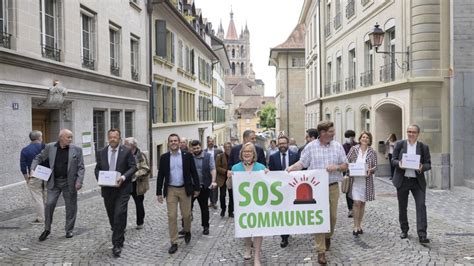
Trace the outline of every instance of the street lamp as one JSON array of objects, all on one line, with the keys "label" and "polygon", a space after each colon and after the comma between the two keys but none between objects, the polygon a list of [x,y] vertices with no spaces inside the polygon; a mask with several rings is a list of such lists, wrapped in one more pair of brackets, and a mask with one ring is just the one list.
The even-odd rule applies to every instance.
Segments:
[{"label": "street lamp", "polygon": [[[369,34],[369,38],[372,46],[375,47],[375,51],[376,53],[389,54],[391,55],[396,54],[406,54],[407,58],[403,63],[405,65],[406,63],[406,69],[409,70],[409,47],[407,47],[407,51],[405,52],[389,51],[379,51],[378,48],[382,45],[385,33],[386,32],[379,28],[381,26],[377,23],[376,23],[372,32],[370,33]],[[400,67],[397,62],[397,66],[402,69],[404,68]]]}]

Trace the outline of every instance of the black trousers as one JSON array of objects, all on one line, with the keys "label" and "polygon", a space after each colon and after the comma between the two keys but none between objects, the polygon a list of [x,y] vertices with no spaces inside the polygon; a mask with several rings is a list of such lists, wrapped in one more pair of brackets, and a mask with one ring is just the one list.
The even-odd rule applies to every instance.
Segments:
[{"label": "black trousers", "polygon": [[391,171],[391,175],[390,178],[393,178],[394,173],[395,169],[395,168],[392,164],[391,162],[392,158],[393,155],[389,153],[388,155],[390,166]]},{"label": "black trousers", "polygon": [[112,242],[114,246],[123,246],[124,241],[125,239],[124,235],[127,222],[127,218],[128,202],[130,198],[130,194],[122,191],[118,189],[109,189],[102,193],[104,200],[104,202],[109,220],[109,222],[113,232],[112,237]]},{"label": "black trousers", "polygon": [[139,225],[143,225],[144,223],[145,211],[143,201],[144,203],[144,195],[137,195],[136,192],[136,182],[134,182],[132,183],[133,187],[132,196],[135,203],[136,209],[136,216],[137,214],[136,220],[136,224]]},{"label": "black trousers", "polygon": [[197,198],[193,198],[192,202],[194,206],[194,201],[197,200],[199,204],[201,212],[201,221],[202,221],[201,225],[204,227],[209,227],[209,213],[208,200],[210,191],[211,190],[205,187],[201,187],[199,195]]},{"label": "black trousers", "polygon": [[[353,208],[353,201],[349,196],[348,197],[349,193],[345,193],[346,200],[348,209],[350,212]],[[348,173],[346,172],[343,174],[345,175]]]},{"label": "black trousers", "polygon": [[415,201],[416,211],[417,228],[417,232],[419,237],[427,237],[427,218],[425,202],[426,194],[420,186],[416,178],[406,178],[405,176],[401,187],[397,189],[397,194],[399,210],[399,220],[402,233],[403,232],[408,232],[409,228],[408,220],[407,215],[407,209],[409,193],[411,191]]},{"label": "black trousers", "polygon": [[226,198],[227,190],[229,194],[228,213],[231,214],[232,214],[234,210],[232,190],[228,190],[226,185],[224,181],[224,183],[222,187],[219,187],[220,193],[220,204],[221,210],[223,210],[225,212],[227,208],[226,203]]}]

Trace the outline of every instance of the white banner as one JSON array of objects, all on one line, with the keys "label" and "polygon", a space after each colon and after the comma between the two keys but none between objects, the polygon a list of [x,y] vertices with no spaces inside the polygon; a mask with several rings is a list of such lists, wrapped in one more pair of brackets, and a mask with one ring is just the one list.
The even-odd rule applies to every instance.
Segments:
[{"label": "white banner", "polygon": [[266,236],[288,234],[299,234],[326,233],[330,231],[330,227],[328,173],[324,170],[310,170],[306,171],[297,171],[288,173],[284,171],[271,171],[266,174],[262,171],[254,172],[233,172],[232,179],[235,215],[235,237]]}]

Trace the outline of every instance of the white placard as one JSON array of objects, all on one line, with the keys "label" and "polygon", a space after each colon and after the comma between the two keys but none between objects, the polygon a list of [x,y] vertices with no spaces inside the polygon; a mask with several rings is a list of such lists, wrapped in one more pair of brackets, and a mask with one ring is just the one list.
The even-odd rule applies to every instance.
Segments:
[{"label": "white placard", "polygon": [[82,143],[91,143],[92,141],[92,136],[91,132],[83,132],[82,135]]},{"label": "white placard", "polygon": [[299,234],[326,233],[330,231],[329,196],[328,175],[327,170],[319,170],[297,171],[289,173],[285,171],[271,171],[266,174],[262,171],[254,172],[234,172],[232,180],[235,211],[235,237],[266,236],[288,234]]},{"label": "white placard", "polygon": [[410,154],[404,153],[402,156],[402,167],[406,169],[411,169],[418,170],[420,167],[420,155],[416,154]]},{"label": "white placard", "polygon": [[367,176],[367,164],[365,163],[349,163],[349,172],[350,176]]},{"label": "white placard", "polygon": [[51,169],[40,165],[37,165],[36,169],[34,170],[33,177],[35,177],[42,180],[47,181],[48,181],[51,175],[52,171]]},{"label": "white placard", "polygon": [[117,187],[117,181],[120,177],[121,175],[122,174],[116,171],[99,171],[98,185],[100,186]]}]

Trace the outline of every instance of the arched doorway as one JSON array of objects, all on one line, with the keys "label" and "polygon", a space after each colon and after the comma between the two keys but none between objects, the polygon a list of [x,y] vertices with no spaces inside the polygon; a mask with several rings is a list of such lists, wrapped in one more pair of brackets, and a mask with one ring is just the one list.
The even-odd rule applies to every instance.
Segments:
[{"label": "arched doorway", "polygon": [[378,164],[378,175],[383,176],[390,176],[390,168],[389,161],[385,157],[385,141],[390,133],[395,133],[398,140],[403,138],[402,132],[403,132],[403,115],[402,109],[398,106],[392,103],[385,103],[376,107],[375,120],[375,128],[374,137],[377,138],[373,140],[373,147],[377,150],[379,166]]}]

